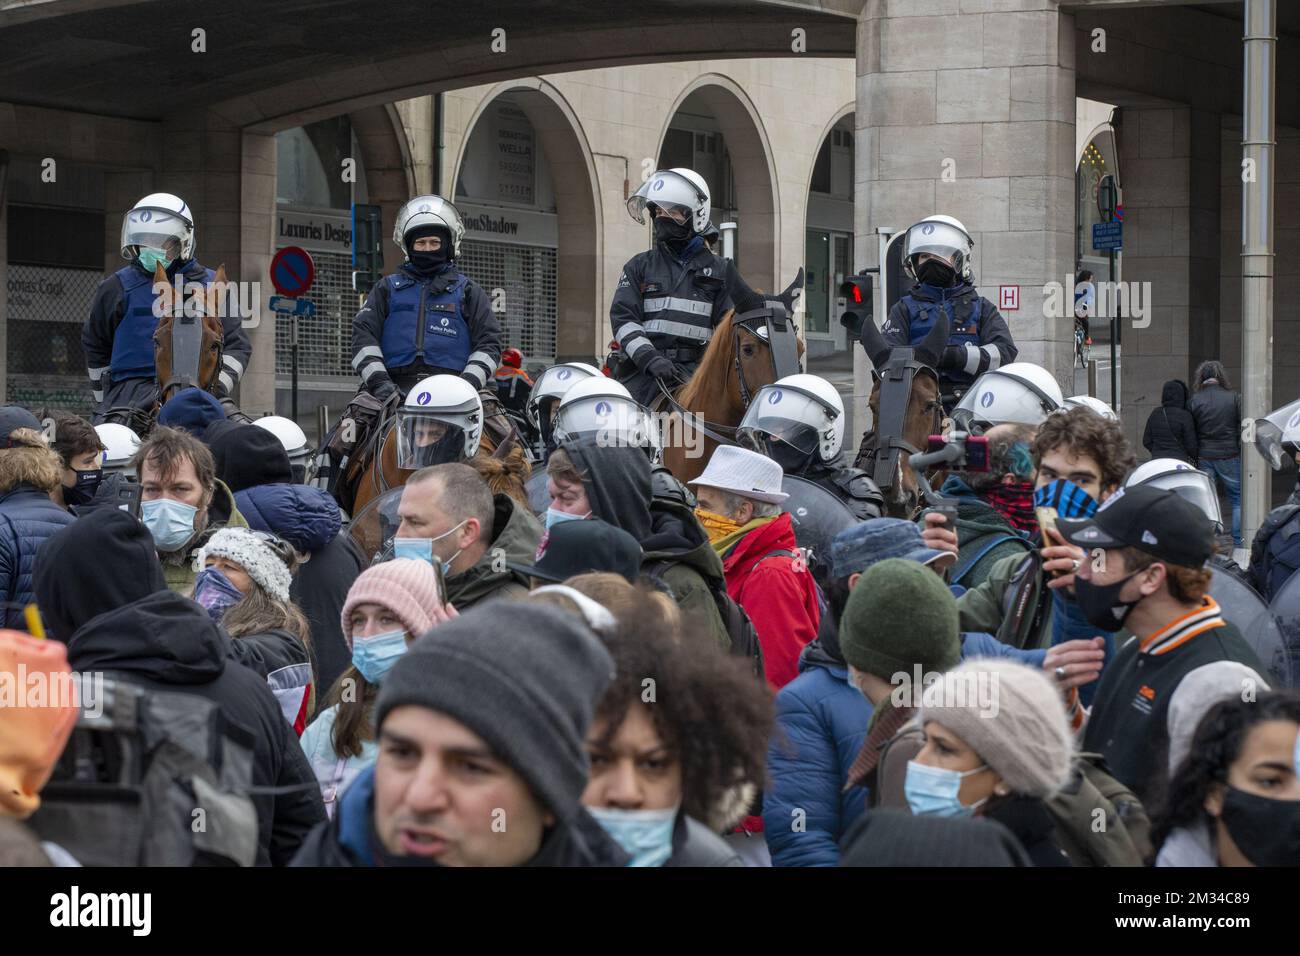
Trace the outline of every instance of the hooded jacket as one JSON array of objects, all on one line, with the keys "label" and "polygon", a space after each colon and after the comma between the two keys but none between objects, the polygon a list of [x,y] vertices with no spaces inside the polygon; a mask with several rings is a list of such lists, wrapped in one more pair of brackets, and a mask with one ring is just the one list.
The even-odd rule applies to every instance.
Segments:
[{"label": "hooded jacket", "polygon": [[216,468],[216,475],[233,494],[261,485],[290,483],[293,479],[292,470],[288,455],[279,439],[266,429],[248,423],[215,431],[207,443],[212,453]]},{"label": "hooded jacket", "polygon": [[1012,555],[1023,556],[1030,548],[1029,542],[995,509],[981,498],[958,475],[950,475],[941,487],[941,496],[956,498],[958,510],[956,525],[959,551],[952,575],[952,580],[968,589],[976,587],[986,580],[992,567],[999,559]]},{"label": "hooded jacket", "polygon": [[1180,380],[1165,381],[1162,390],[1161,407],[1152,411],[1146,423],[1142,443],[1154,458],[1175,458],[1195,465],[1199,456],[1199,449],[1196,425],[1191,412],[1187,408],[1187,386]]},{"label": "hooded jacket", "polygon": [[211,621],[203,607],[168,590],[145,527],[126,513],[106,509],[80,520],[49,540],[43,548],[35,583],[38,599],[53,637],[68,643],[69,665],[77,672],[107,671],[144,688],[192,694],[217,702],[224,717],[253,742],[253,786],[278,790],[252,794],[259,821],[258,864],[285,864],[311,828],[324,817],[318,785],[306,759],[265,680],[229,660],[231,638]]},{"label": "hooded jacket", "polygon": [[[798,661],[803,648],[817,636],[820,619],[818,589],[811,572],[797,555],[792,519],[788,513],[782,513],[742,536],[725,555],[723,566],[729,595],[749,614],[762,646],[766,678],[774,689],[780,689],[798,676]],[[786,555],[772,553],[778,551],[793,552]]]},{"label": "hooded jacket", "polygon": [[[0,601],[23,606],[33,600],[33,576],[38,550],[47,538],[75,520],[74,516],[53,502],[43,488],[51,478],[57,481],[60,473],[57,456],[46,447],[15,446],[0,451]],[[4,627],[23,629],[21,609],[7,608],[4,614]]]},{"label": "hooded jacket", "polygon": [[468,570],[448,578],[446,584],[449,601],[462,613],[477,604],[491,600],[527,596],[530,583],[522,573],[510,569],[507,564],[530,565],[534,562],[536,551],[543,529],[536,517],[506,494],[495,494],[492,538],[483,556]]},{"label": "hooded jacket", "polygon": [[[376,767],[372,765],[361,772],[343,794],[334,818],[313,830],[290,866],[367,867],[438,865],[418,860],[393,856],[384,849],[375,828],[373,806]],[[585,810],[579,810],[566,822],[557,822],[546,834],[537,854],[523,865],[529,867],[620,867],[626,865],[629,857]]]},{"label": "hooded jacket", "polygon": [[[763,795],[764,834],[775,866],[836,866],[840,859],[839,845],[849,827],[864,811],[866,793],[860,786],[844,791],[849,769],[861,749],[872,712],[871,703],[848,682],[848,671],[832,631],[830,640],[819,639],[805,647],[799,659],[799,676],[781,689],[776,696],[776,722],[768,752],[769,784]],[[806,812],[804,829],[797,833],[791,826],[797,808]]]},{"label": "hooded jacket", "polygon": [[700,615],[721,647],[730,649],[730,640],[709,585],[720,590],[726,587],[722,563],[691,509],[675,501],[652,497],[650,463],[641,449],[629,447],[601,447],[594,441],[585,439],[563,445],[582,478],[593,516],[630,533],[643,545],[642,573],[668,589],[683,612]]},{"label": "hooded jacket", "polygon": [[285,539],[299,552],[311,557],[297,567],[290,590],[291,600],[299,606],[309,621],[320,689],[326,691],[350,664],[351,654],[341,629],[340,616],[348,591],[364,567],[364,560],[350,539],[341,529],[341,515],[334,499],[322,490],[299,484],[276,483],[253,486],[235,494],[236,507],[254,530],[271,532]]},{"label": "hooded jacket", "polygon": [[189,595],[197,573],[193,566],[193,560],[198,550],[204,546],[210,537],[223,527],[248,527],[248,523],[236,507],[234,497],[227,486],[218,477],[215,482],[212,500],[207,508],[207,524],[203,531],[194,538],[179,552],[158,555],[163,567],[167,586],[176,592]]}]

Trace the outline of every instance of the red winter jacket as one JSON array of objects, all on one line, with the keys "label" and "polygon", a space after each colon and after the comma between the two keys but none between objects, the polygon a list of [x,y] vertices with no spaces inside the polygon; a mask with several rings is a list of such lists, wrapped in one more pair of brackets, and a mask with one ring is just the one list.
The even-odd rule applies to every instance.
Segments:
[{"label": "red winter jacket", "polygon": [[781,550],[795,552],[797,547],[790,515],[784,512],[773,521],[745,535],[725,556],[723,563],[728,594],[747,611],[755,627],[762,647],[767,681],[776,690],[798,677],[798,660],[803,647],[816,637],[820,621],[816,584],[811,574],[797,557],[779,556],[766,558],[771,552]]}]

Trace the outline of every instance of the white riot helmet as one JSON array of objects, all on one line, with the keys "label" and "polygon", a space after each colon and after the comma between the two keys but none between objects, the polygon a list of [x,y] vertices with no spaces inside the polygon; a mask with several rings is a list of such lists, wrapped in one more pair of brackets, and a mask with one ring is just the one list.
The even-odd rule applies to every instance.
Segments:
[{"label": "white riot helmet", "polygon": [[737,431],[737,440],[776,461],[786,473],[799,474],[814,460],[825,464],[834,461],[840,453],[845,431],[845,419],[843,403],[838,391],[825,379],[813,374],[794,374],[760,388],[749,405]]},{"label": "white riot helmet", "polygon": [[692,170],[684,168],[655,171],[627,201],[627,210],[638,223],[646,223],[645,211],[648,206],[657,206],[667,211],[680,210],[691,225],[694,233],[699,234],[705,231],[709,223],[711,200],[708,186],[700,175]]},{"label": "white riot helmet", "polygon": [[424,378],[411,389],[397,415],[398,442],[397,446],[398,468],[410,470],[444,463],[465,461],[476,455],[482,434],[484,417],[481,399],[476,388],[457,375],[440,374]]},{"label": "white riot helmet", "polygon": [[1132,471],[1123,484],[1126,489],[1142,485],[1164,490],[1172,490],[1200,510],[1215,526],[1216,534],[1223,532],[1223,523],[1217,493],[1213,479],[1186,462],[1171,458],[1158,458],[1144,463]]},{"label": "white riot helmet", "polygon": [[123,259],[130,260],[137,256],[141,247],[150,247],[168,250],[169,246],[173,247],[170,258],[184,260],[192,258],[196,248],[193,214],[186,203],[174,194],[156,193],[141,198],[124,217],[120,237],[120,253]]},{"label": "white riot helmet", "polygon": [[603,375],[582,380],[568,391],[561,400],[553,425],[553,437],[556,444],[590,437],[607,447],[636,447],[646,449],[654,460],[659,452],[659,439],[648,412],[634,400],[624,385]]},{"label": "white riot helmet", "polygon": [[399,210],[395,222],[393,240],[402,250],[404,255],[409,260],[406,238],[409,233],[418,228],[435,226],[447,229],[451,240],[451,259],[459,258],[465,228],[459,212],[450,202],[436,195],[423,195],[411,199]]},{"label": "white riot helmet", "polygon": [[952,418],[967,430],[973,424],[987,428],[1001,423],[1039,425],[1054,411],[1062,407],[1064,400],[1057,380],[1045,368],[1026,362],[1015,362],[984,373],[971,386],[954,409]]},{"label": "white riot helmet", "polygon": [[594,377],[603,377],[598,369],[588,363],[574,363],[551,365],[535,381],[525,408],[526,418],[549,445],[551,438],[553,407],[570,389],[583,380]]},{"label": "white riot helmet", "polygon": [[1067,409],[1077,407],[1085,407],[1104,418],[1114,421],[1119,421],[1118,417],[1112,408],[1102,400],[1093,396],[1085,395],[1076,395],[1065,399],[1063,405]]},{"label": "white riot helmet", "polygon": [[302,429],[291,419],[280,416],[269,415],[255,420],[253,424],[270,432],[279,440],[287,453],[297,481],[301,481],[308,461],[313,452]]},{"label": "white riot helmet", "polygon": [[944,215],[936,215],[925,218],[909,228],[904,240],[903,260],[905,270],[909,276],[916,280],[916,257],[924,253],[936,255],[948,261],[962,280],[970,281],[974,241],[962,223],[955,218]]},{"label": "white riot helmet", "polygon": [[114,423],[105,423],[94,427],[100,442],[106,447],[103,456],[103,467],[106,472],[122,472],[132,476],[136,471],[130,464],[141,443],[139,436],[125,425]]}]

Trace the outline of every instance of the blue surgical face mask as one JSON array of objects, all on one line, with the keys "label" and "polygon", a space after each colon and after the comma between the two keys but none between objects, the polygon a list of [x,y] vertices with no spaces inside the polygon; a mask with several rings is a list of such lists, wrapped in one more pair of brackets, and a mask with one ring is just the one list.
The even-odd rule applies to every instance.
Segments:
[{"label": "blue surgical face mask", "polygon": [[198,511],[196,507],[174,499],[159,498],[145,501],[141,504],[141,517],[154,539],[157,550],[164,553],[177,551],[192,538],[195,532],[194,521]]},{"label": "blue surgical face mask", "polygon": [[207,567],[196,575],[193,590],[193,600],[203,606],[214,621],[220,621],[228,609],[241,601],[245,595],[221,571],[214,567]]},{"label": "blue surgical face mask", "polygon": [[368,683],[378,684],[393,665],[407,650],[406,634],[404,630],[399,629],[368,637],[354,636],[353,641],[352,662]]},{"label": "blue surgical face mask", "polygon": [[658,867],[664,865],[672,854],[672,836],[678,811],[677,807],[661,810],[641,810],[637,811],[605,808],[587,807],[588,811],[601,826],[632,858],[628,866],[637,867]]},{"label": "blue surgical face mask", "polygon": [[164,270],[170,267],[174,259],[168,258],[163,250],[152,247],[140,247],[138,257],[139,263],[148,273],[153,273],[157,265],[161,264]]},{"label": "blue surgical face mask", "polygon": [[[411,558],[433,563],[433,551],[432,546],[434,542],[454,533],[465,524],[468,519],[464,520],[443,534],[433,538],[409,538],[397,537],[393,538],[394,558]],[[449,577],[451,573],[451,565],[461,553],[463,549],[458,549],[450,558],[445,560],[439,559],[441,564],[444,577]]]},{"label": "blue surgical face mask", "polygon": [[905,796],[913,815],[931,815],[947,817],[970,816],[974,810],[987,801],[987,797],[970,805],[963,805],[958,798],[962,780],[966,777],[989,770],[986,764],[965,772],[960,772],[924,765],[914,760],[908,762],[905,780]]},{"label": "blue surgical face mask", "polygon": [[545,526],[549,529],[555,525],[566,521],[583,520],[589,517],[593,513],[589,510],[585,515],[577,515],[557,510],[551,507],[548,507],[545,518]]}]

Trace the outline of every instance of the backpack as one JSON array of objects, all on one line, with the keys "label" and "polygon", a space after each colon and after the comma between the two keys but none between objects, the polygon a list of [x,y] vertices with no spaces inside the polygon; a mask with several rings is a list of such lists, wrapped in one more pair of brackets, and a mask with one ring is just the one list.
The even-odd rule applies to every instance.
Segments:
[{"label": "backpack", "polygon": [[1071,779],[1065,788],[1046,801],[1046,805],[1055,820],[1057,840],[1074,866],[1144,866],[1152,850],[1150,842],[1150,821],[1141,802],[1132,791],[1108,773],[1101,755],[1094,753],[1079,753],[1074,758]]},{"label": "backpack", "polygon": [[131,866],[254,865],[259,835],[256,809],[247,794],[252,787],[253,739],[247,732],[226,722],[217,703],[195,695],[147,690],[122,680],[106,676],[99,697],[103,711],[96,716],[84,709],[41,797],[41,806],[27,822],[41,839],[60,845],[84,866]]},{"label": "backpack", "polygon": [[1016,534],[995,532],[980,539],[980,547],[976,548],[969,544],[959,552],[957,561],[951,571],[950,583],[954,585],[962,585],[963,579],[979,564],[982,559],[1000,545],[1011,542],[1015,542],[1021,545],[1026,553],[1033,550],[1032,544],[1022,536]]},{"label": "backpack", "polygon": [[1266,601],[1270,601],[1286,581],[1300,566],[1300,521],[1295,520],[1300,513],[1300,505],[1286,504],[1272,510],[1260,528],[1252,544],[1249,566],[1250,582]]}]

